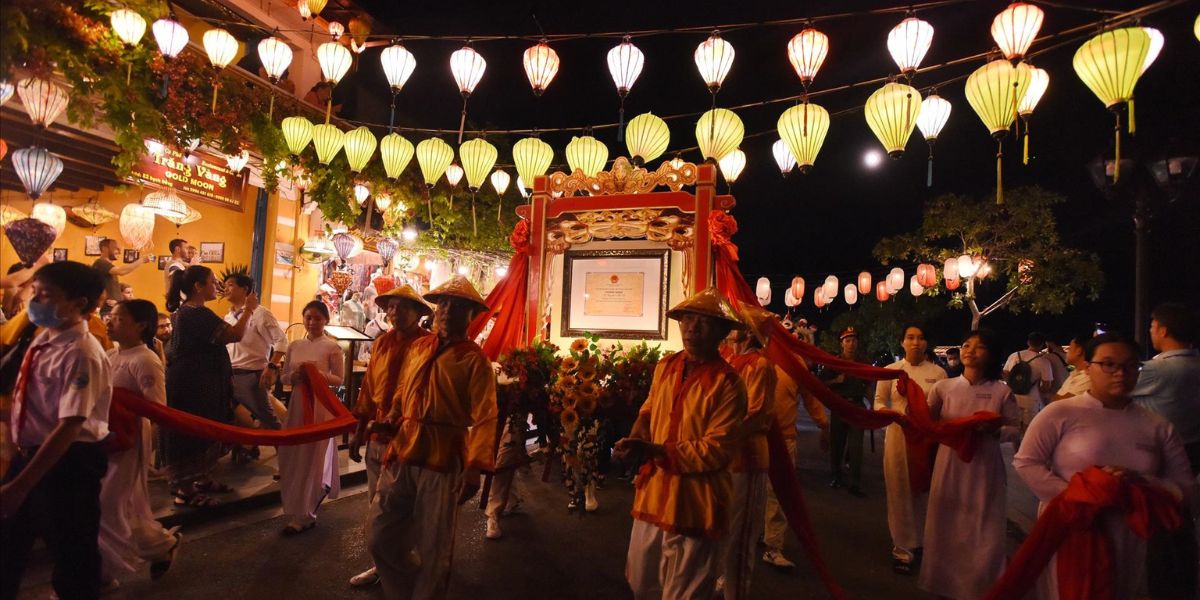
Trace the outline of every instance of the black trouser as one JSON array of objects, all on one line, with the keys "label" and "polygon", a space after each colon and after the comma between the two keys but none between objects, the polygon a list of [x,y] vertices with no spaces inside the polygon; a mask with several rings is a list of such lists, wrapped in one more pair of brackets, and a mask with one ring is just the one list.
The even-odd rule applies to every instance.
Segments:
[{"label": "black trouser", "polygon": [[850,425],[835,414],[830,415],[830,451],[832,475],[836,479],[842,479],[843,465],[848,463],[849,467],[847,483],[853,487],[860,486],[864,450],[863,446],[864,430]]},{"label": "black trouser", "polygon": [[[0,546],[4,555],[0,562],[0,600],[15,600],[35,539],[40,535],[45,540],[54,564],[52,579],[53,589],[61,600],[91,599],[99,596],[101,562],[98,545],[101,481],[107,469],[107,457],[102,443],[74,443],[29,494],[15,515],[0,522]],[[32,449],[17,454],[4,478],[5,483],[10,481],[26,467],[36,450]]]}]

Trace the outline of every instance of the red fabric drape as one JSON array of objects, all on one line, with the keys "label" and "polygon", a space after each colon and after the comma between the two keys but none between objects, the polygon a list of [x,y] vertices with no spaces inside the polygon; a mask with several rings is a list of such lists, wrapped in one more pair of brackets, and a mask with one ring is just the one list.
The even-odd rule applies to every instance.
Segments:
[{"label": "red fabric drape", "polygon": [[[158,424],[195,437],[231,444],[280,446],[305,444],[330,438],[353,430],[357,423],[356,419],[336,398],[323,375],[313,365],[302,365],[301,370],[302,376],[307,378],[308,385],[299,387],[315,395],[315,399],[334,415],[333,419],[322,423],[281,430],[265,430],[241,427],[210,420],[151,401],[132,391],[122,388],[114,388],[112,401],[115,406],[151,420]],[[291,410],[303,410],[298,403],[313,402],[310,398],[296,398]]]},{"label": "red fabric drape", "polygon": [[1073,475],[1066,489],[1048,504],[1031,532],[1000,578],[986,596],[986,600],[1016,600],[1024,597],[1057,551],[1058,594],[1062,600],[1109,600],[1114,598],[1114,572],[1123,566],[1115,564],[1111,546],[1098,517],[1106,511],[1114,510],[1123,515],[1128,526],[1140,537],[1146,539],[1160,529],[1172,530],[1183,525],[1179,502],[1167,493],[1140,482],[1132,482],[1112,475],[1095,466]]},{"label": "red fabric drape", "polygon": [[515,253],[510,261],[506,275],[487,296],[486,300],[489,310],[477,316],[469,328],[469,336],[472,340],[481,333],[492,316],[500,312],[492,329],[481,348],[491,361],[497,361],[501,355],[510,349],[524,345],[523,330],[528,293],[529,251],[529,228],[527,220],[519,220],[509,238]]}]

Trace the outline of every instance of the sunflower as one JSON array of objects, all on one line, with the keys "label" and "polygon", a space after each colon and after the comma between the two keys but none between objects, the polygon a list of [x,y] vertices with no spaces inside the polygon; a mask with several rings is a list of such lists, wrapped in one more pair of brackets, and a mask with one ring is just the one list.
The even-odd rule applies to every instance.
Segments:
[{"label": "sunflower", "polygon": [[560,366],[563,371],[569,372],[575,370],[578,366],[578,361],[574,357],[568,356],[563,359]]},{"label": "sunflower", "polygon": [[570,351],[580,353],[588,349],[589,345],[587,339],[580,338],[573,341],[570,347]]},{"label": "sunflower", "polygon": [[570,431],[574,430],[577,426],[579,422],[579,415],[574,409],[564,409],[560,415],[560,420],[565,430]]},{"label": "sunflower", "polygon": [[596,377],[597,371],[592,365],[587,365],[580,368],[578,372],[578,376],[581,381],[588,382],[593,381]]},{"label": "sunflower", "polygon": [[583,416],[589,416],[595,411],[597,404],[595,397],[585,396],[580,398],[575,409],[579,413]]},{"label": "sunflower", "polygon": [[582,397],[592,399],[594,400],[598,394],[599,390],[595,384],[591,382],[584,382],[579,387],[579,393]]},{"label": "sunflower", "polygon": [[578,384],[576,377],[573,375],[565,375],[560,378],[558,383],[558,387],[563,390],[571,390]]}]

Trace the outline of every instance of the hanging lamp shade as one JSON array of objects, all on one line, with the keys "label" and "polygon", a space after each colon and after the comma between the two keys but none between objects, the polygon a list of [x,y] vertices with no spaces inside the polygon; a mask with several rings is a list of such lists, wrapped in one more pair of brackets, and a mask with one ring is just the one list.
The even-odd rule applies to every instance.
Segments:
[{"label": "hanging lamp shade", "polygon": [[694,53],[694,61],[701,76],[710,91],[714,93],[720,89],[732,66],[735,53],[733,46],[722,38],[721,39],[719,32],[715,32],[697,47]]},{"label": "hanging lamp shade", "polygon": [[853,305],[857,303],[859,294],[857,287],[853,284],[845,284],[843,292],[844,301],[849,305]]},{"label": "hanging lamp shade", "polygon": [[903,269],[895,266],[888,274],[885,280],[886,288],[890,294],[895,294],[902,288],[905,282],[905,275]]},{"label": "hanging lamp shade", "polygon": [[452,188],[456,188],[461,181],[464,175],[464,171],[462,167],[455,163],[450,163],[445,170],[445,175],[448,183]]},{"label": "hanging lamp shade", "polygon": [[319,161],[323,164],[328,165],[343,147],[346,134],[335,125],[327,124],[316,125],[312,128],[313,142]]},{"label": "hanging lamp shade", "polygon": [[997,59],[979,68],[968,77],[966,84],[966,95],[969,103],[993,136],[999,138],[1010,128],[1017,114],[1017,107],[1028,88],[1031,80],[1031,68],[1023,62],[1014,67],[1008,60]]},{"label": "hanging lamp shade", "polygon": [[914,297],[918,297],[922,295],[925,291],[925,287],[920,284],[916,275],[913,275],[909,281],[909,288],[910,292]]},{"label": "hanging lamp shade", "polygon": [[367,186],[361,183],[356,183],[353,187],[352,191],[355,202],[358,206],[362,206],[371,195],[370,190]]},{"label": "hanging lamp shade", "polygon": [[759,277],[756,282],[756,297],[759,304],[763,306],[770,304],[772,293],[769,279],[765,277]]},{"label": "hanging lamp shade", "polygon": [[524,193],[525,183],[533,183],[538,176],[544,175],[549,168],[553,159],[553,150],[551,146],[540,139],[531,137],[522,139],[515,143],[512,149],[512,153],[518,176],[519,187]]},{"label": "hanging lamp shade", "polygon": [[801,82],[806,87],[812,82],[827,56],[829,48],[829,40],[826,35],[815,29],[809,27],[792,37],[787,46],[789,60]]},{"label": "hanging lamp shade", "polygon": [[510,184],[511,179],[510,175],[501,169],[497,169],[490,175],[490,181],[497,194],[502,197]]},{"label": "hanging lamp shade", "polygon": [[884,281],[878,281],[875,286],[875,297],[878,302],[886,302],[891,296],[888,289],[887,283]]},{"label": "hanging lamp shade", "polygon": [[704,158],[713,161],[718,161],[741,144],[744,136],[744,127],[740,118],[732,110],[717,108],[705,112],[698,121],[695,132],[699,148]]},{"label": "hanging lamp shade", "polygon": [[669,144],[670,138],[669,128],[663,119],[651,113],[645,113],[635,117],[629,121],[625,133],[625,142],[630,155],[635,165],[642,165],[659,157],[665,152]]},{"label": "hanging lamp shade", "polygon": [[164,218],[178,227],[187,224],[198,221],[202,218],[202,214],[198,210],[188,205],[188,214],[182,217],[174,216],[164,216]]},{"label": "hanging lamp shade", "polygon": [[132,46],[137,45],[145,34],[147,24],[144,18],[134,10],[121,8],[113,11],[110,15],[110,23],[114,32],[123,43]]},{"label": "hanging lamp shade", "polygon": [[804,297],[805,287],[805,281],[803,277],[797,276],[792,279],[789,289],[794,297],[798,300],[800,300]]},{"label": "hanging lamp shade", "polygon": [[385,76],[393,93],[399,93],[404,85],[415,70],[416,62],[414,55],[402,45],[395,43],[381,51],[380,60]]},{"label": "hanging lamp shade", "polygon": [[397,133],[393,132],[382,138],[379,145],[381,157],[387,176],[392,179],[397,179],[411,160],[415,152],[414,146],[405,138]]},{"label": "hanging lamp shade", "polygon": [[824,291],[825,291],[823,286],[818,286],[813,290],[814,306],[819,309],[824,308],[829,302],[828,298],[825,296]]},{"label": "hanging lamp shade", "polygon": [[317,50],[318,63],[322,73],[323,81],[335,85],[343,78],[348,71],[353,61],[352,53],[338,42],[327,42],[320,45]]},{"label": "hanging lamp shade", "polygon": [[796,165],[796,160],[786,142],[781,139],[777,139],[772,146],[772,154],[781,174],[785,175],[790,172]]},{"label": "hanging lamp shade", "polygon": [[74,216],[90,224],[94,227],[113,221],[117,218],[117,214],[92,202],[84,205],[70,208],[70,213]]},{"label": "hanging lamp shade", "polygon": [[33,206],[30,217],[51,226],[55,231],[55,238],[60,237],[65,228],[66,222],[66,213],[63,208],[50,202],[38,202]]},{"label": "hanging lamp shade", "polygon": [[604,144],[592,136],[573,137],[564,150],[569,167],[572,172],[579,170],[589,177],[595,176],[599,172],[603,170],[607,162],[608,150]]},{"label": "hanging lamp shade", "polygon": [[393,238],[384,238],[376,241],[376,251],[379,255],[385,264],[389,263],[395,254],[399,244]]},{"label": "hanging lamp shade", "polygon": [[7,204],[0,205],[0,227],[4,227],[13,222],[20,220],[29,218],[30,217],[20,210]]},{"label": "hanging lamp shade", "polygon": [[62,173],[64,166],[63,161],[44,148],[34,146],[15,150],[12,154],[12,164],[28,195],[36,201],[55,181]]},{"label": "hanging lamp shade", "polygon": [[965,278],[973,277],[977,271],[979,266],[979,262],[971,256],[967,254],[963,254],[957,258],[958,272],[959,276]]},{"label": "hanging lamp shade", "polygon": [[128,247],[135,249],[145,248],[151,243],[155,222],[155,211],[138,203],[130,203],[123,208],[119,219],[119,230],[123,239]]},{"label": "hanging lamp shade", "polygon": [[1110,109],[1131,99],[1137,82],[1145,67],[1151,44],[1151,36],[1142,27],[1128,27],[1103,32],[1084,43],[1074,55],[1073,66],[1077,74],[1089,89]]},{"label": "hanging lamp shade", "polygon": [[312,17],[312,13],[305,0],[299,0],[297,4],[297,11],[303,22],[307,20]]},{"label": "hanging lamp shade", "polygon": [[226,155],[226,159],[228,168],[235,173],[240,173],[245,168],[249,161],[250,156],[248,150],[243,149],[239,153]]},{"label": "hanging lamp shade", "polygon": [[523,55],[523,64],[526,75],[532,87],[535,96],[540,96],[552,81],[558,72],[560,61],[558,53],[544,41],[526,49]]},{"label": "hanging lamp shade", "polygon": [[168,59],[173,59],[182,51],[189,41],[189,35],[186,29],[172,15],[165,18],[159,19],[153,23],[152,30],[157,44],[162,55]]},{"label": "hanging lamp shade", "polygon": [[785,306],[789,309],[799,305],[800,301],[793,294],[790,287],[785,289],[784,302]]},{"label": "hanging lamp shade", "polygon": [[367,126],[361,126],[346,133],[344,138],[343,147],[351,170],[356,173],[361,172],[371,158],[377,146],[377,139]]},{"label": "hanging lamp shade", "polygon": [[32,122],[40,128],[48,127],[66,108],[69,100],[69,96],[66,90],[50,80],[36,77],[30,77],[19,82],[16,87],[17,94],[20,98],[25,110]]},{"label": "hanging lamp shade", "polygon": [[495,164],[498,155],[497,148],[482,138],[475,138],[464,143],[460,146],[459,155],[462,161],[469,189],[474,193],[482,186]]},{"label": "hanging lamp shade", "polygon": [[859,293],[863,295],[866,295],[870,293],[872,286],[872,277],[869,272],[863,271],[857,276],[857,285]]},{"label": "hanging lamp shade", "polygon": [[887,47],[893,59],[902,73],[910,77],[915,73],[931,45],[934,33],[933,27],[926,21],[913,17],[908,17],[895,26],[889,33],[887,39]]},{"label": "hanging lamp shade", "polygon": [[[211,64],[217,69],[223,69],[231,63],[238,51],[238,43],[235,37],[226,30],[219,28],[207,30],[202,37],[202,43]],[[262,66],[266,67],[265,61]]]},{"label": "hanging lamp shade", "polygon": [[439,138],[429,138],[418,143],[416,147],[416,157],[425,182],[428,187],[432,188],[450,165],[454,156],[454,151],[451,146]]},{"label": "hanging lamp shade", "polygon": [[632,87],[643,69],[644,63],[644,55],[631,41],[627,35],[622,42],[610,50],[607,55],[607,61],[610,73],[619,94],[623,98]]},{"label": "hanging lamp shade", "polygon": [[258,54],[262,65],[272,83],[278,83],[293,60],[293,52],[289,45],[281,39],[273,36],[260,41],[257,47]]},{"label": "hanging lamp shade", "polygon": [[823,295],[828,299],[835,298],[837,294],[839,285],[839,281],[837,277],[833,275],[828,275],[823,284]]},{"label": "hanging lamp shade", "polygon": [[173,189],[169,189],[162,191],[155,191],[148,194],[143,198],[141,205],[152,210],[158,215],[164,216],[183,217],[188,214],[188,207]]},{"label": "hanging lamp shade", "polygon": [[304,3],[310,15],[318,17],[327,4],[329,0],[300,0],[300,2]]},{"label": "hanging lamp shade", "polygon": [[869,97],[864,108],[865,117],[870,128],[883,145],[888,155],[895,159],[900,157],[917,123],[917,119],[921,109],[921,94],[914,88],[904,84],[892,82],[885,85]]},{"label": "hanging lamp shade", "polygon": [[486,69],[486,62],[482,56],[469,46],[464,47],[452,53],[450,60],[451,71],[460,92],[468,97],[473,91],[480,81]]},{"label": "hanging lamp shade", "polygon": [[933,287],[937,282],[937,271],[933,264],[922,263],[918,265],[915,277],[918,282],[925,288]]},{"label": "hanging lamp shade", "polygon": [[807,172],[813,165],[828,132],[830,124],[829,113],[819,105],[808,102],[786,109],[777,122],[777,130],[796,160],[801,172]]},{"label": "hanging lamp shade", "polygon": [[1007,60],[1017,60],[1023,58],[1039,32],[1044,19],[1044,12],[1036,5],[1024,2],[1014,2],[995,17],[991,26],[991,35]]},{"label": "hanging lamp shade", "polygon": [[1030,116],[1046,91],[1049,83],[1049,76],[1047,71],[1040,68],[1032,67],[1030,73],[1030,83],[1024,95],[1018,105],[1018,114],[1023,117]]},{"label": "hanging lamp shade", "polygon": [[530,195],[532,190],[523,180],[519,174],[516,182],[517,190],[523,198],[528,198]]},{"label": "hanging lamp shade", "polygon": [[946,281],[955,280],[959,279],[958,266],[958,261],[957,257],[952,257],[944,260],[943,275]]},{"label": "hanging lamp shade", "polygon": [[921,108],[917,118],[917,125],[925,139],[930,142],[935,141],[947,122],[951,112],[951,103],[936,94],[931,94],[921,101]]},{"label": "hanging lamp shade", "polygon": [[355,243],[355,237],[346,231],[335,233],[331,238],[331,242],[338,257],[344,261],[349,258],[354,249]]},{"label": "hanging lamp shade", "polygon": [[745,168],[747,161],[746,154],[740,149],[737,149],[725,155],[718,163],[722,174],[728,184],[733,184],[738,178]]},{"label": "hanging lamp shade", "polygon": [[305,149],[313,137],[314,131],[314,126],[309,120],[304,117],[298,116],[284,118],[281,124],[283,134],[291,154],[298,155]]}]

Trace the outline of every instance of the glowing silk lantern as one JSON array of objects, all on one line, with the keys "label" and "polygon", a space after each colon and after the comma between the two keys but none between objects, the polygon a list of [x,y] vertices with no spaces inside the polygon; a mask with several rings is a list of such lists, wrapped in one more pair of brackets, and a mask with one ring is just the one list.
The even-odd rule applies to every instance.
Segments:
[{"label": "glowing silk lantern", "polygon": [[452,188],[456,188],[459,183],[462,179],[464,175],[464,171],[461,166],[455,163],[451,163],[445,170],[445,175],[448,183]]},{"label": "glowing silk lantern", "polygon": [[772,153],[775,161],[782,175],[788,174],[796,165],[796,160],[786,142],[781,139],[774,141],[772,148]]},{"label": "glowing silk lantern", "polygon": [[168,189],[161,191],[155,191],[148,194],[141,200],[141,205],[152,210],[155,214],[166,217],[174,217],[179,218],[187,216],[189,212],[188,207],[173,189]]},{"label": "glowing silk lantern", "polygon": [[470,191],[475,192],[482,186],[495,164],[498,153],[495,146],[480,138],[476,138],[464,143],[459,149],[459,153]]},{"label": "glowing silk lantern", "polygon": [[885,302],[889,299],[891,295],[889,292],[887,284],[885,281],[880,281],[876,283],[875,290],[875,296],[878,302]]},{"label": "glowing silk lantern", "polygon": [[705,159],[713,162],[717,162],[740,145],[744,136],[744,126],[740,118],[732,111],[720,108],[716,108],[705,112],[700,118],[696,126],[695,132],[700,151]]},{"label": "glowing silk lantern", "polygon": [[186,29],[175,19],[174,14],[153,22],[152,29],[155,39],[161,53],[166,59],[173,59],[182,51],[189,41],[189,35]]},{"label": "glowing silk lantern", "polygon": [[1200,15],[1198,15],[1195,21],[1193,26],[1194,34],[1198,41],[1200,41]]},{"label": "glowing silk lantern", "polygon": [[604,169],[608,155],[608,149],[603,143],[591,136],[573,137],[566,147],[565,154],[569,167],[573,172],[577,170],[582,171],[586,176],[591,177]]},{"label": "glowing silk lantern", "polygon": [[512,155],[518,175],[518,187],[523,193],[526,188],[525,183],[533,183],[537,177],[544,175],[551,165],[553,158],[553,149],[549,144],[537,138],[522,138],[514,144],[512,150]]},{"label": "glowing silk lantern", "polygon": [[909,77],[915,73],[930,47],[934,33],[933,27],[927,22],[914,17],[910,17],[903,20],[890,31],[887,38],[887,45],[889,52],[902,73]]},{"label": "glowing silk lantern", "polygon": [[804,296],[805,288],[805,281],[802,277],[796,276],[791,281],[790,289],[794,297],[801,300]]},{"label": "glowing silk lantern", "polygon": [[740,149],[736,149],[729,153],[718,162],[722,174],[728,184],[734,184],[744,169],[747,161],[745,153]]},{"label": "glowing silk lantern", "polygon": [[355,240],[354,236],[344,231],[332,235],[331,240],[337,256],[344,261],[350,257],[355,245]]},{"label": "glowing silk lantern", "polygon": [[60,86],[49,80],[35,77],[30,77],[19,82],[16,87],[17,94],[20,98],[26,112],[34,124],[40,128],[48,127],[67,107],[69,99],[67,91]]},{"label": "glowing silk lantern", "polygon": [[65,228],[66,222],[66,213],[63,208],[50,202],[39,202],[34,205],[30,215],[31,218],[38,220],[54,228],[56,238],[61,235]]},{"label": "glowing silk lantern", "polygon": [[644,67],[644,55],[631,41],[630,37],[626,36],[621,43],[611,49],[607,55],[607,61],[610,73],[619,95],[622,99],[628,94]]},{"label": "glowing silk lantern", "polygon": [[262,65],[272,83],[278,83],[292,62],[293,56],[293,51],[287,43],[276,37],[268,37],[258,44],[257,49]]},{"label": "glowing silk lantern", "polygon": [[966,95],[969,103],[997,142],[996,168],[997,174],[997,204],[1003,204],[1002,171],[1003,146],[1002,139],[1016,118],[1019,102],[1024,96],[1030,84],[1032,67],[1023,62],[1014,67],[1008,60],[997,59],[974,71],[968,78],[966,84]]},{"label": "glowing silk lantern", "polygon": [[338,41],[345,32],[345,26],[336,21],[330,21],[328,24],[328,30],[329,34],[334,41]]},{"label": "glowing silk lantern", "polygon": [[344,143],[346,134],[335,125],[327,124],[322,124],[313,127],[313,143],[316,150],[319,161],[323,164],[328,165],[342,148]]},{"label": "glowing silk lantern", "polygon": [[0,227],[4,227],[13,222],[29,218],[25,213],[9,205],[5,204],[0,206]]},{"label": "glowing silk lantern", "polygon": [[946,281],[955,280],[959,279],[958,266],[958,261],[957,257],[952,257],[945,260],[943,268],[943,275]]},{"label": "glowing silk lantern", "polygon": [[558,71],[560,62],[558,54],[544,40],[539,43],[526,49],[523,55],[523,66],[535,96],[540,96],[555,77]]},{"label": "glowing silk lantern", "polygon": [[236,173],[240,173],[245,168],[249,161],[250,156],[248,151],[243,149],[243,150],[236,154],[226,155],[227,165],[230,170]]},{"label": "glowing silk lantern", "polygon": [[497,194],[502,197],[510,184],[511,178],[505,171],[498,169],[491,174],[490,181]]},{"label": "glowing silk lantern", "polygon": [[307,146],[313,137],[314,126],[308,119],[298,116],[284,118],[281,124],[284,137],[290,152],[294,155],[299,155]]},{"label": "glowing silk lantern", "polygon": [[468,46],[464,47],[452,53],[450,63],[452,74],[461,94],[469,96],[473,91],[480,81],[486,69],[486,61],[475,50]]},{"label": "glowing silk lantern", "polygon": [[0,106],[2,106],[10,100],[15,93],[15,86],[11,83],[4,79],[0,79]]},{"label": "glowing silk lantern", "polygon": [[833,275],[828,275],[822,285],[824,297],[831,300],[837,296],[839,283],[838,278]]},{"label": "glowing silk lantern", "polygon": [[787,308],[793,308],[800,304],[800,300],[795,297],[790,288],[785,289],[784,303]]},{"label": "glowing silk lantern", "polygon": [[828,112],[819,105],[806,102],[785,110],[777,122],[778,132],[795,158],[802,173],[807,173],[814,163],[829,130],[830,120]]},{"label": "glowing silk lantern", "polygon": [[1103,32],[1084,43],[1075,53],[1072,64],[1078,76],[1115,116],[1117,126],[1114,131],[1115,141],[1114,182],[1120,181],[1120,105],[1127,104],[1129,112],[1128,130],[1132,135],[1136,130],[1133,100],[1134,87],[1146,67],[1152,41],[1151,36],[1142,27],[1127,27]]},{"label": "glowing silk lantern", "polygon": [[958,272],[961,277],[968,278],[973,277],[981,264],[969,255],[965,254],[958,257]]},{"label": "glowing silk lantern", "polygon": [[394,43],[382,51],[380,58],[381,64],[386,78],[393,94],[399,93],[404,85],[415,70],[416,62],[414,55],[403,46],[398,43]]},{"label": "glowing silk lantern", "polygon": [[909,138],[917,123],[917,119],[921,109],[921,95],[914,87],[894,82],[886,84],[869,97],[864,108],[865,117],[870,128],[883,145],[888,155],[895,159],[901,156]]},{"label": "glowing silk lantern", "polygon": [[302,21],[306,21],[313,16],[312,15],[311,11],[307,4],[304,0],[300,0],[297,4],[297,9]]},{"label": "glowing silk lantern", "polygon": [[903,269],[896,267],[889,272],[885,280],[887,289],[890,294],[894,294],[900,290],[904,286],[905,276]]},{"label": "glowing silk lantern", "polygon": [[347,73],[353,61],[350,51],[340,44],[335,42],[327,42],[320,45],[316,51],[319,66],[322,73],[323,81],[335,86]]},{"label": "glowing silk lantern", "polygon": [[711,93],[717,93],[732,66],[735,53],[731,44],[721,38],[718,31],[714,31],[712,35],[698,46],[694,53],[694,60],[701,76]]},{"label": "glowing silk lantern", "polygon": [[1029,164],[1029,121],[1036,106],[1048,88],[1049,78],[1048,72],[1043,69],[1032,67],[1030,83],[1018,106],[1018,113],[1025,125],[1023,149],[1023,164]]},{"label": "glowing silk lantern", "polygon": [[872,286],[872,277],[869,272],[863,271],[858,276],[857,283],[859,294],[866,295],[870,293]]},{"label": "glowing silk lantern", "polygon": [[314,16],[318,16],[327,4],[328,0],[299,0],[305,4],[310,15]]},{"label": "glowing silk lantern", "polygon": [[631,158],[636,166],[640,166],[661,156],[666,150],[669,144],[670,136],[669,128],[663,119],[650,113],[645,113],[632,118],[626,127],[625,142]]},{"label": "glowing silk lantern", "polygon": [[756,282],[756,297],[759,304],[763,306],[770,304],[771,300],[772,292],[769,279],[765,277],[760,277]]},{"label": "glowing silk lantern", "polygon": [[1035,5],[1024,2],[1014,2],[995,17],[991,26],[991,35],[1007,60],[1018,60],[1023,58],[1039,32],[1044,19],[1044,12]]},{"label": "glowing silk lantern", "polygon": [[918,265],[915,277],[918,282],[925,288],[932,287],[937,284],[937,274],[936,269],[932,264],[922,263]]},{"label": "glowing silk lantern", "polygon": [[110,15],[110,23],[114,32],[123,43],[132,46],[137,45],[145,34],[147,24],[144,18],[138,13],[132,10],[121,8],[113,11]]},{"label": "glowing silk lantern", "polygon": [[381,157],[387,176],[393,180],[399,177],[411,160],[415,152],[414,145],[398,133],[392,132],[382,139],[379,146]]},{"label": "glowing silk lantern", "polygon": [[203,46],[212,66],[219,70],[224,68],[230,64],[237,53],[238,43],[235,37],[224,29],[215,28],[206,31],[202,37]]},{"label": "glowing silk lantern", "polygon": [[1155,61],[1165,44],[1165,39],[1162,33],[1157,29],[1149,27],[1141,27],[1150,37],[1150,43],[1145,60],[1143,62],[1141,69],[1142,74]]},{"label": "glowing silk lantern", "polygon": [[827,300],[824,294],[824,287],[816,287],[813,292],[814,302],[814,306],[819,309],[823,308],[827,304]]},{"label": "glowing silk lantern", "polygon": [[429,138],[418,143],[416,147],[416,157],[425,183],[430,189],[434,186],[443,173],[447,173],[454,156],[454,151],[451,146],[439,138]]},{"label": "glowing silk lantern", "polygon": [[985,279],[991,272],[992,268],[989,262],[981,260],[978,269],[976,270],[975,277],[980,280]]},{"label": "glowing silk lantern", "polygon": [[829,41],[826,35],[815,29],[809,27],[792,37],[787,48],[789,61],[806,89],[812,82],[827,56],[829,48]]},{"label": "glowing silk lantern", "polygon": [[946,285],[947,290],[953,291],[959,288],[961,284],[961,280],[956,278],[957,279],[947,280]]},{"label": "glowing silk lantern", "polygon": [[128,248],[139,249],[149,246],[151,242],[155,223],[155,212],[151,209],[136,203],[130,203],[123,208],[118,222],[120,233]]},{"label": "glowing silk lantern", "polygon": [[909,291],[914,297],[918,297],[925,293],[925,287],[920,284],[917,279],[917,275],[913,275],[910,279],[909,284]]},{"label": "glowing silk lantern", "polygon": [[858,299],[858,290],[854,284],[846,284],[843,291],[843,295],[845,302],[849,305],[853,305],[857,303]]},{"label": "glowing silk lantern", "polygon": [[361,172],[372,156],[377,146],[377,141],[373,133],[365,126],[361,126],[345,134],[343,143],[343,147],[351,170],[356,173]]},{"label": "glowing silk lantern", "polygon": [[395,254],[399,244],[393,238],[384,238],[376,241],[376,252],[378,253],[385,264],[389,263]]},{"label": "glowing silk lantern", "polygon": [[927,142],[931,144],[935,141],[947,122],[952,109],[951,103],[934,93],[923,99],[921,103],[921,109],[917,118],[917,125]]},{"label": "glowing silk lantern", "polygon": [[360,183],[353,185],[353,195],[357,205],[362,206],[370,196],[370,191],[368,187]]},{"label": "glowing silk lantern", "polygon": [[[390,195],[384,193],[376,194],[374,201],[374,206],[382,212],[386,212],[392,205],[392,199]],[[404,208],[403,202],[398,205],[398,210],[402,211]]]},{"label": "glowing silk lantern", "polygon": [[517,190],[523,198],[528,198],[532,191],[530,187],[526,185],[522,178],[518,175],[516,183]]},{"label": "glowing silk lantern", "polygon": [[45,190],[49,188],[62,173],[64,166],[63,161],[44,148],[34,146],[15,150],[12,154],[12,164],[27,193],[32,199],[37,200]]}]

